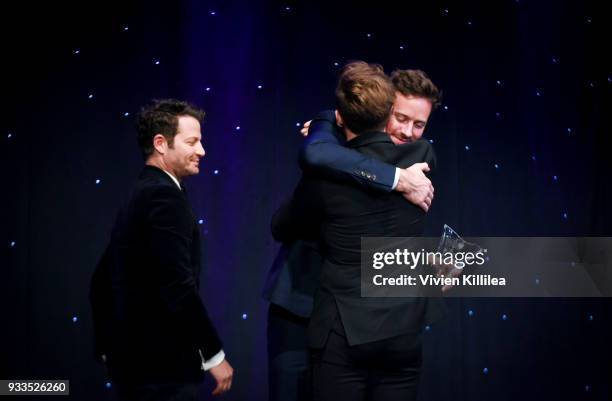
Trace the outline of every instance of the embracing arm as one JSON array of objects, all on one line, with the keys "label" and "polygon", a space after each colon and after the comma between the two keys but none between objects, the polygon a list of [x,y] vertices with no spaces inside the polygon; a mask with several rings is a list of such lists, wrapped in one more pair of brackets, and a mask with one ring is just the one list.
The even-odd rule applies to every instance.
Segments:
[{"label": "embracing arm", "polygon": [[397,184],[399,168],[364,155],[354,150],[345,148],[335,133],[336,123],[334,111],[325,111],[320,113],[311,122],[308,135],[300,152],[299,159],[300,165],[304,171],[312,170],[325,175],[346,180],[351,179],[367,187],[379,190],[390,191],[394,189]]}]

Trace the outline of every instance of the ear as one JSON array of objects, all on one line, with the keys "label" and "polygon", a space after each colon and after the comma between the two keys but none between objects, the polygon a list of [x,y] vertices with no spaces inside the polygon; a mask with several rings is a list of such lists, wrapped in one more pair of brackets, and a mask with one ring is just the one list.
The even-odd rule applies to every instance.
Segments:
[{"label": "ear", "polygon": [[335,113],[336,123],[339,127],[343,127],[344,126],[342,118],[340,114],[336,108]]},{"label": "ear", "polygon": [[168,144],[165,137],[164,136],[160,134],[156,134],[153,139],[153,146],[154,148],[159,154],[164,155],[166,152],[168,148]]}]

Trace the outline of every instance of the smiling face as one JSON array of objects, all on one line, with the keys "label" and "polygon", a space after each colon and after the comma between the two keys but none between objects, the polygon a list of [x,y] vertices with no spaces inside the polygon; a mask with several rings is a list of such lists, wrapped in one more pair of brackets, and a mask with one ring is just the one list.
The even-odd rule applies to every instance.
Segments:
[{"label": "smiling face", "polygon": [[178,116],[177,134],[174,136],[172,145],[167,147],[167,150],[163,156],[165,165],[172,174],[176,176],[179,180],[190,175],[194,175],[199,173],[199,160],[206,154],[201,143],[201,130],[199,121],[195,118],[190,116]]},{"label": "smiling face", "polygon": [[392,112],[386,127],[386,131],[395,145],[413,142],[421,138],[432,110],[432,105],[431,101],[423,97],[407,96],[396,91],[395,98]]}]

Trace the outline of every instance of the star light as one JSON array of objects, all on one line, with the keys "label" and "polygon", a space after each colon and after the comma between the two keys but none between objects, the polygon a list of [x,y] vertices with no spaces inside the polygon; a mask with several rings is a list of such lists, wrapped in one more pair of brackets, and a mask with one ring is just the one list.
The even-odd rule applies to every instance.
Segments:
[{"label": "star light", "polygon": [[592,23],[592,19],[591,17],[587,17],[586,16],[585,21],[587,24],[591,24]]},{"label": "star light", "polygon": [[494,166],[495,169],[499,169],[500,167],[501,166],[497,163],[495,163]]},{"label": "star light", "polygon": [[129,30],[129,25],[128,27],[127,25],[123,27],[123,31],[126,32]]},{"label": "star light", "polygon": [[300,127],[302,125],[298,122],[296,122],[296,127]]},{"label": "star light", "polygon": [[290,11],[291,9],[291,7],[290,6],[286,6],[285,9],[286,11]]},{"label": "star light", "polygon": [[199,219],[198,222],[199,225],[201,225],[205,222],[204,221],[203,219]]},{"label": "star light", "polygon": [[101,180],[100,179],[96,179],[95,182],[96,186],[97,185],[101,183]]},{"label": "star light", "polygon": [[538,89],[537,91],[536,89],[535,94],[537,97],[541,97],[541,93]]},{"label": "star light", "polygon": [[16,243],[15,241],[11,241],[10,243],[10,247],[13,247],[11,248],[15,247]]},{"label": "star light", "polygon": [[470,316],[470,317],[474,315],[474,311],[470,309],[469,311],[468,309],[468,316]]},{"label": "star light", "polygon": [[245,320],[248,318],[248,315],[245,313],[242,314],[242,319]]},{"label": "star light", "polygon": [[404,50],[404,46],[402,45],[400,45],[399,48],[400,50]]},{"label": "star light", "polygon": [[488,374],[489,371],[487,367],[486,366],[483,370],[483,374],[486,374],[484,375]]},{"label": "star light", "polygon": [[235,129],[237,131],[238,131],[242,128],[240,126],[236,126]]},{"label": "star light", "polygon": [[590,391],[590,386],[589,385],[585,385],[585,391],[588,392]]},{"label": "star light", "polygon": [[78,318],[77,316],[73,316],[72,318],[72,322],[74,323],[78,322]]},{"label": "star light", "polygon": [[589,321],[593,321],[594,320],[594,316],[593,315],[589,315],[588,317]]},{"label": "star light", "polygon": [[338,62],[334,62],[334,66],[337,67],[339,66],[339,63]]},{"label": "star light", "polygon": [[7,139],[11,139],[13,135],[11,134],[13,133],[8,133],[7,135]]},{"label": "star light", "polygon": [[367,35],[367,38],[371,38],[372,36],[372,34],[371,33],[367,33],[366,37]]},{"label": "star light", "polygon": [[129,112],[125,112],[123,115],[125,117],[127,117],[131,114]]},{"label": "star light", "polygon": [[534,155],[532,155],[531,158],[532,161],[536,161],[536,156]]},{"label": "star light", "polygon": [[219,174],[219,170],[215,169],[213,172],[214,175],[218,175]]},{"label": "star light", "polygon": [[568,216],[568,213],[566,212],[564,212],[562,216],[563,216],[563,219],[567,220]]},{"label": "star light", "polygon": [[212,10],[209,12],[209,15],[214,16],[216,15],[216,11]]},{"label": "star light", "polygon": [[105,385],[106,388],[109,389],[112,387],[112,383],[110,382],[106,382]]},{"label": "star light", "polygon": [[570,129],[569,126],[566,130],[569,135],[571,135],[573,131],[571,127]]},{"label": "star light", "polygon": [[501,113],[500,112],[496,112],[495,114],[498,119],[501,118]]},{"label": "star light", "polygon": [[431,326],[427,325],[425,327],[425,331],[430,331],[431,330]]},{"label": "star light", "polygon": [[210,87],[206,87],[205,90],[206,92],[210,92],[211,88]]},{"label": "star light", "polygon": [[73,54],[77,55],[80,54],[80,50],[79,49],[75,49],[73,52]]},{"label": "star light", "polygon": [[554,181],[558,181],[558,176],[557,175],[553,175],[553,179]]},{"label": "star light", "polygon": [[429,141],[432,145],[434,143],[434,139],[429,139]]},{"label": "star light", "polygon": [[536,278],[535,280],[535,284],[538,285],[540,284],[540,282],[539,278]]},{"label": "star light", "polygon": [[448,106],[446,105],[443,106],[444,110],[448,110]]},{"label": "star light", "polygon": [[496,83],[498,86],[503,86],[503,81],[499,80],[497,80]]},{"label": "star light", "polygon": [[472,25],[472,21],[470,20],[468,20],[467,23],[468,26],[471,26]]},{"label": "star light", "polygon": [[469,145],[465,145],[465,150],[467,151],[471,150],[470,149]]},{"label": "star light", "polygon": [[553,57],[552,56],[551,61],[553,64],[557,64],[559,63],[559,59],[555,57]]},{"label": "star light", "polygon": [[503,321],[505,321],[509,318],[508,317],[506,314],[502,314],[502,317],[501,317]]},{"label": "star light", "polygon": [[89,94],[88,97],[88,99],[93,99],[94,95],[93,94]]},{"label": "star light", "polygon": [[257,84],[257,89],[262,89],[263,87],[263,85],[259,84],[258,86]]},{"label": "star light", "polygon": [[160,63],[160,61],[156,59],[155,58],[154,63],[155,65],[159,65]]},{"label": "star light", "polygon": [[449,12],[448,8],[446,8],[442,10],[442,15],[444,16],[448,16]]}]

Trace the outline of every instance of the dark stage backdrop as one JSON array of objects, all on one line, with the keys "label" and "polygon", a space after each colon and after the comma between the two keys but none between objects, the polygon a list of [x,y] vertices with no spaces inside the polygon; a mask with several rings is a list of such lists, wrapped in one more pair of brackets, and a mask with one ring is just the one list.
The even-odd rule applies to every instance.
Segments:
[{"label": "dark stage backdrop", "polygon": [[[291,192],[300,174],[295,158],[301,142],[297,127],[321,109],[333,107],[333,89],[338,70],[349,59],[382,63],[388,72],[395,68],[423,68],[444,91],[444,104],[434,114],[425,134],[438,152],[439,168],[435,175],[436,198],[429,215],[428,234],[438,235],[446,222],[465,236],[523,236],[612,235],[611,165],[608,144],[612,69],[608,60],[611,18],[597,2],[499,0],[483,2],[379,2],[364,6],[327,2],[153,2],[131,3],[88,2],[72,8],[57,5],[6,12],[1,25],[3,42],[2,182],[0,378],[70,378],[73,400],[114,400],[104,368],[93,361],[91,317],[87,298],[90,275],[108,240],[115,214],[142,165],[135,139],[135,114],[151,98],[175,97],[189,100],[207,110],[202,136],[206,153],[200,175],[187,180],[192,205],[201,224],[205,262],[201,294],[225,344],[225,350],[237,373],[228,400],[266,400],[267,390],[265,323],[267,305],[260,296],[263,279],[278,247],[268,231],[271,214]],[[610,393],[610,303],[606,300],[552,299],[450,299],[448,319],[426,330],[421,400],[605,400]]]}]

